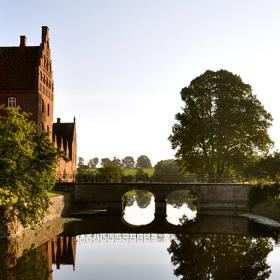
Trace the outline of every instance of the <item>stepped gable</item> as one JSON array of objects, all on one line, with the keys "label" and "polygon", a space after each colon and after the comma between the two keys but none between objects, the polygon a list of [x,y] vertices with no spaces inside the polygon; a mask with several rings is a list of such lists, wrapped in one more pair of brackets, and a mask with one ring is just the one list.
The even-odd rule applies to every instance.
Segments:
[{"label": "stepped gable", "polygon": [[14,90],[35,89],[38,82],[38,67],[41,54],[41,46],[35,46],[28,47],[24,45],[19,47],[0,47],[0,90]]}]

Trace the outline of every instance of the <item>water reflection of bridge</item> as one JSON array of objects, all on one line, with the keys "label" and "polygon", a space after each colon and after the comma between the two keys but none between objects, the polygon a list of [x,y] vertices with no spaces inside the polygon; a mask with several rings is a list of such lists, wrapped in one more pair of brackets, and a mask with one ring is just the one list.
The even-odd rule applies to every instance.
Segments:
[{"label": "water reflection of bridge", "polygon": [[79,244],[94,243],[99,243],[103,242],[108,243],[160,243],[169,242],[176,237],[175,236],[174,234],[164,234],[144,233],[146,234],[139,233],[133,234],[135,233],[99,233],[97,234],[92,234],[80,235],[76,237],[77,239],[77,243]]},{"label": "water reflection of bridge", "polygon": [[245,235],[251,234],[251,229],[255,224],[251,222],[246,218],[237,216],[201,215],[193,222],[189,222],[183,226],[174,225],[167,222],[165,217],[157,216],[152,223],[142,226],[136,226],[128,224],[119,216],[96,216],[86,219],[81,220],[65,226],[64,236],[76,236],[88,234],[152,234],[150,233],[159,234],[174,234],[183,233],[188,234],[195,233],[206,234],[211,233]]}]

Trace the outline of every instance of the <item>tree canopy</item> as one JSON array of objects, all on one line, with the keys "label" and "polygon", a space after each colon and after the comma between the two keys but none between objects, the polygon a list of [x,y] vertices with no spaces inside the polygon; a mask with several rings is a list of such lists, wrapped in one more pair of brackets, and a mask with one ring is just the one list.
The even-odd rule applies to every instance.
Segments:
[{"label": "tree canopy", "polygon": [[156,179],[166,181],[175,181],[180,179],[183,178],[181,174],[179,165],[177,161],[173,159],[170,159],[166,160],[162,160],[158,162],[157,163],[154,167],[154,173],[153,177]]},{"label": "tree canopy", "polygon": [[210,181],[234,173],[239,172],[253,156],[267,152],[272,143],[267,130],[271,125],[272,119],[271,115],[267,112],[261,103],[252,92],[251,86],[244,83],[240,77],[225,70],[221,70],[216,72],[208,70],[205,73],[191,81],[190,85],[181,90],[182,101],[184,102],[183,111],[176,115],[177,122],[173,125],[172,132],[169,138],[173,149],[176,149],[176,157],[179,161],[181,166],[184,171],[194,172],[198,174],[208,174]]},{"label": "tree canopy", "polygon": [[122,162],[119,158],[115,157],[114,157],[112,161],[114,163],[120,167],[122,167]]},{"label": "tree canopy", "polygon": [[85,167],[86,166],[85,163],[84,158],[82,157],[78,157],[78,167]]},{"label": "tree canopy", "polygon": [[126,156],[126,157],[122,159],[122,163],[123,167],[128,168],[134,168],[135,164],[135,161],[133,157],[131,156]]},{"label": "tree canopy", "polygon": [[174,275],[183,280],[224,279],[256,279],[261,280],[268,279],[271,273],[270,267],[266,260],[268,255],[273,250],[273,243],[269,238],[257,237],[259,238],[234,235],[210,234],[190,234],[176,234],[169,247],[168,251],[171,257],[171,261],[174,266]]},{"label": "tree canopy", "polygon": [[88,167],[95,168],[97,167],[95,166],[97,166],[99,162],[99,158],[97,157],[95,157],[91,159],[88,161]]},{"label": "tree canopy", "polygon": [[112,161],[108,158],[102,158],[101,160],[101,164],[103,167],[107,164],[111,162]]},{"label": "tree canopy", "polygon": [[6,116],[0,116],[0,208],[4,209],[8,207],[15,209],[15,214],[23,225],[31,224],[39,222],[45,215],[48,209],[49,203],[47,192],[52,189],[55,184],[55,172],[57,161],[59,154],[50,141],[47,133],[38,133],[36,124],[28,120],[28,114],[20,112],[19,108],[1,108],[4,112]]},{"label": "tree canopy", "polygon": [[280,182],[280,152],[274,152],[274,153],[266,155],[262,157],[256,159],[256,160],[249,163],[244,172],[246,177],[249,177],[261,180]]},{"label": "tree canopy", "polygon": [[135,200],[139,208],[143,209],[149,206],[151,202],[153,195],[152,193],[144,190],[136,190],[138,189],[127,192],[123,197],[124,205],[129,207],[132,206]]},{"label": "tree canopy", "polygon": [[139,168],[148,168],[152,167],[150,159],[145,155],[142,155],[137,158],[136,167]]},{"label": "tree canopy", "polygon": [[120,166],[114,162],[107,162],[103,167],[98,170],[98,174],[101,179],[106,181],[113,182],[117,182],[121,180],[122,174],[122,170]]}]

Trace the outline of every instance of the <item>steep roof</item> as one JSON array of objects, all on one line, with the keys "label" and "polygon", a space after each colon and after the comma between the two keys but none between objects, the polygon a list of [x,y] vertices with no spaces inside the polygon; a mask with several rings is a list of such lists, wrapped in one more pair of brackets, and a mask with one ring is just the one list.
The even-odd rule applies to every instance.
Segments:
[{"label": "steep roof", "polygon": [[26,46],[22,47],[0,47],[0,89],[15,90],[30,89],[34,89],[36,86],[36,80],[38,76],[37,69],[40,57],[40,46],[35,46],[29,47]]},{"label": "steep roof", "polygon": [[56,143],[57,147],[63,150],[66,154],[71,160],[73,157],[73,144],[75,137],[75,122],[71,123],[66,123],[56,122],[58,123],[53,123],[53,142]]}]

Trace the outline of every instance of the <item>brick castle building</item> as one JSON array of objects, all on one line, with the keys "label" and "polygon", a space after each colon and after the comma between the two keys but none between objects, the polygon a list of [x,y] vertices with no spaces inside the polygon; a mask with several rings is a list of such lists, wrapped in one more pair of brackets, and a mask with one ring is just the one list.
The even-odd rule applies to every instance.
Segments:
[{"label": "brick castle building", "polygon": [[56,123],[53,123],[54,93],[54,86],[49,35],[49,30],[47,26],[42,26],[42,38],[40,46],[27,46],[27,40],[26,36],[20,36],[20,45],[13,47],[0,47],[0,104],[11,107],[20,106],[22,110],[31,114],[30,119],[35,122],[38,126],[39,131],[43,131],[49,134],[55,146],[64,151],[67,160],[60,159],[57,168],[57,179],[65,181],[73,181],[75,177],[76,167],[76,153],[77,148],[76,139],[76,129],[75,118],[73,123],[62,123],[59,118]]}]

